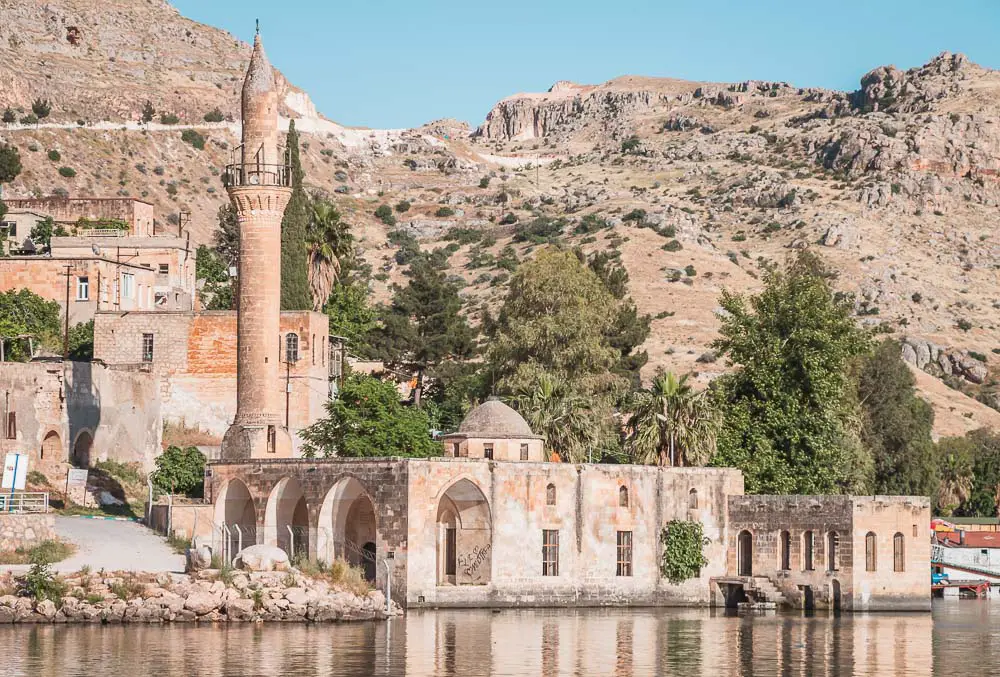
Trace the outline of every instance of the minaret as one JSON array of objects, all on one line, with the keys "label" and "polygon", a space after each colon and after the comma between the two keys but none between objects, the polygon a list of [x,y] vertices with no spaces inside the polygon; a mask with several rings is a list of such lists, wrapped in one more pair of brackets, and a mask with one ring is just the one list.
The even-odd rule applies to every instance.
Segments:
[{"label": "minaret", "polygon": [[278,371],[281,348],[280,334],[281,222],[291,195],[290,172],[279,144],[278,119],[278,93],[272,69],[264,52],[258,29],[242,92],[242,145],[234,151],[232,163],[227,168],[227,189],[239,222],[239,250],[237,354],[237,409],[234,421],[223,439],[222,460],[287,457],[292,456],[292,442],[283,418]]}]

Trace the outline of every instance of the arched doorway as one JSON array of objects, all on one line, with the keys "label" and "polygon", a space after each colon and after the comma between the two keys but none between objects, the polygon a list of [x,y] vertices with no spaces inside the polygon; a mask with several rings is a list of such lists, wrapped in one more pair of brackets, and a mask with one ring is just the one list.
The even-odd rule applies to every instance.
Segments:
[{"label": "arched doorway", "polygon": [[463,478],[447,489],[440,499],[437,514],[438,585],[483,585],[490,583],[492,571],[492,528],[489,504],[479,487],[469,480]]},{"label": "arched doorway", "polygon": [[221,537],[223,552],[219,553],[227,562],[231,562],[241,549],[257,543],[257,517],[254,501],[247,486],[240,480],[232,479],[221,490],[215,506],[215,522],[222,531]]},{"label": "arched doorway", "polygon": [[753,576],[752,569],[753,547],[752,534],[746,530],[742,530],[738,536],[738,549],[737,553],[738,559],[738,576]]},{"label": "arched doorway", "polygon": [[840,582],[836,579],[831,580],[831,606],[834,611],[840,611],[842,607],[842,595]]},{"label": "arched doorway", "polygon": [[52,463],[61,462],[65,457],[63,453],[61,439],[57,431],[50,431],[45,436],[42,443],[40,451],[40,460]]},{"label": "arched doorway", "polygon": [[286,552],[291,560],[298,558],[308,558],[310,541],[309,528],[309,513],[303,490],[297,479],[286,477],[279,481],[270,493],[265,510],[264,527],[264,543],[277,546]]},{"label": "arched doorway", "polygon": [[332,487],[325,498],[320,511],[317,533],[317,557],[327,562],[340,559],[362,569],[367,580],[374,583],[377,572],[377,521],[373,502],[365,486],[354,477],[344,477]]},{"label": "arched doorway", "polygon": [[81,468],[87,468],[90,466],[93,443],[93,438],[90,432],[85,430],[80,433],[77,437],[74,446],[71,461],[74,466]]}]

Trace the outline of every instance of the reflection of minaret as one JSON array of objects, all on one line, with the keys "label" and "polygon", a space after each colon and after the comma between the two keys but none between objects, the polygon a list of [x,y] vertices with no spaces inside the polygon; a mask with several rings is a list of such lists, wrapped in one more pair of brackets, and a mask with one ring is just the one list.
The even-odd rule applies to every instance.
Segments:
[{"label": "reflection of minaret", "polygon": [[226,174],[228,193],[237,214],[240,232],[237,349],[237,408],[235,420],[223,439],[222,457],[225,461],[254,457],[287,457],[292,455],[291,440],[283,421],[278,372],[280,353],[279,327],[280,305],[280,224],[291,194],[289,169],[285,155],[279,144],[277,87],[258,32],[242,92],[242,145],[235,150]]}]

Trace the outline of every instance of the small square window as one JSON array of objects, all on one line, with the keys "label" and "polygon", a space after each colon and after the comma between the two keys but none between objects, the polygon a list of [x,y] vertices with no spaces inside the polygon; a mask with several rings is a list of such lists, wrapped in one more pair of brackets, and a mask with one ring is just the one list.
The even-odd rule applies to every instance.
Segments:
[{"label": "small square window", "polygon": [[169,272],[169,264],[164,263],[160,263],[158,267],[158,270],[159,274],[168,274]]},{"label": "small square window", "polygon": [[528,444],[522,443],[520,446],[520,461],[528,461],[529,455]]},{"label": "small square window", "polygon": [[484,443],[484,458],[492,460],[494,457],[494,447],[493,443]]}]

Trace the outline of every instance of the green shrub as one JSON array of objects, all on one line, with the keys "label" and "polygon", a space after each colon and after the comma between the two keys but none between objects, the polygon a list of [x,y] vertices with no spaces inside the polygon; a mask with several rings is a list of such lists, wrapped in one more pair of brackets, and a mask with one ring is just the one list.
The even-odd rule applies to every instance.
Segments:
[{"label": "green shrub", "polygon": [[121,462],[109,459],[98,461],[94,464],[94,468],[105,473],[109,476],[124,484],[140,485],[145,483],[144,475],[142,474],[141,467],[138,463],[132,462]]},{"label": "green shrub", "polygon": [[198,498],[203,495],[204,473],[206,458],[195,446],[183,448],[171,446],[156,459],[156,469],[153,474],[153,483],[161,491],[165,493],[182,493],[193,498]]},{"label": "green shrub", "polygon": [[411,203],[407,200],[403,200],[395,205],[396,212],[400,213],[404,213],[408,211],[411,207]]},{"label": "green shrub", "polygon": [[500,221],[500,225],[510,225],[516,223],[518,220],[517,216],[510,212],[503,216]]},{"label": "green shrub", "polygon": [[27,483],[36,486],[46,486],[50,484],[48,478],[41,472],[37,470],[32,470],[28,472],[26,479]]},{"label": "green shrub", "polygon": [[449,217],[454,216],[455,212],[452,208],[445,206],[441,206],[435,211],[435,216],[441,218]]},{"label": "green shrub", "polygon": [[581,235],[587,235],[609,227],[609,222],[598,214],[588,214],[581,218],[574,230],[574,234]]},{"label": "green shrub", "polygon": [[461,245],[472,244],[478,242],[482,239],[483,235],[482,231],[472,228],[452,227],[444,236],[444,240],[449,241],[456,242]]},{"label": "green shrub", "polygon": [[645,222],[647,217],[647,212],[642,209],[634,209],[621,218],[624,222],[633,221],[640,223]]},{"label": "green shrub", "polygon": [[217,108],[216,108],[211,111],[205,114],[204,119],[205,122],[216,123],[224,121],[225,117],[223,113]]},{"label": "green shrub", "polygon": [[957,321],[957,327],[961,330],[966,332],[972,329],[973,326],[971,322],[963,318]]},{"label": "green shrub", "polygon": [[33,125],[38,123],[38,118],[33,114],[27,114],[20,119],[21,124],[28,125]]},{"label": "green shrub", "polygon": [[675,252],[679,251],[684,248],[681,243],[675,239],[668,242],[662,246],[662,250],[669,252]]},{"label": "green shrub", "polygon": [[383,223],[388,226],[393,226],[397,223],[391,207],[387,204],[382,204],[375,210],[374,215],[377,218]]},{"label": "green shrub", "polygon": [[696,268],[690,264],[685,267],[685,274],[689,277],[693,277],[697,275]]},{"label": "green shrub", "polygon": [[70,167],[64,166],[59,168],[58,173],[62,176],[66,178],[72,178],[76,176],[76,171]]},{"label": "green shrub", "polygon": [[205,146],[205,137],[193,129],[187,129],[182,132],[181,140],[188,143],[198,150],[203,150]]},{"label": "green shrub", "polygon": [[621,150],[622,154],[634,153],[634,152],[638,151],[641,146],[641,141],[638,136],[632,135],[625,140],[621,145]]},{"label": "green shrub", "polygon": [[663,546],[661,573],[671,583],[675,585],[699,576],[702,568],[709,563],[702,550],[709,540],[704,537],[702,523],[690,521],[672,520],[661,531],[661,542]]},{"label": "green shrub", "polygon": [[67,593],[67,586],[56,575],[52,570],[50,563],[40,558],[33,561],[27,574],[21,579],[22,593],[38,601],[48,600],[60,606],[62,597]]},{"label": "green shrub", "polygon": [[124,576],[122,580],[113,582],[109,587],[110,592],[123,601],[127,601],[139,597],[144,589],[144,585],[140,582],[134,573],[129,573]]},{"label": "green shrub", "polygon": [[7,107],[4,111],[2,118],[3,122],[8,124],[16,122],[17,118],[15,113],[11,108]]},{"label": "green shrub", "polygon": [[43,119],[49,116],[51,112],[51,102],[46,99],[39,98],[32,102],[32,113],[39,119]]},{"label": "green shrub", "polygon": [[180,120],[176,114],[170,113],[163,113],[160,117],[161,124],[167,125],[171,125],[178,124]]},{"label": "green shrub", "polygon": [[57,150],[53,149],[49,150],[47,156],[50,161],[57,162],[61,160],[61,153]]},{"label": "green shrub", "polygon": [[490,183],[490,178],[487,176],[483,176],[485,177],[482,177],[479,183],[479,187],[483,189],[488,188]]}]

